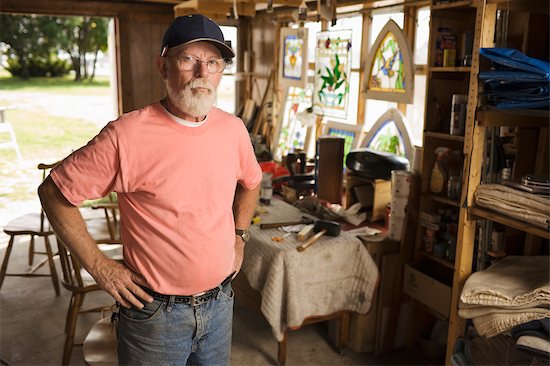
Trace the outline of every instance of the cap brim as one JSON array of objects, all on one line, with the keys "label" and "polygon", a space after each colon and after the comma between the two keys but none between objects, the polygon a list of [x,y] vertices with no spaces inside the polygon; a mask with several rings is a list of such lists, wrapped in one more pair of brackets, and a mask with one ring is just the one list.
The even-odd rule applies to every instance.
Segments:
[{"label": "cap brim", "polygon": [[225,59],[230,59],[235,57],[235,54],[233,50],[226,44],[217,40],[209,38],[197,38],[182,44],[180,46],[186,45],[197,42],[206,42],[210,43],[218,48],[218,49],[221,53],[221,57]]}]

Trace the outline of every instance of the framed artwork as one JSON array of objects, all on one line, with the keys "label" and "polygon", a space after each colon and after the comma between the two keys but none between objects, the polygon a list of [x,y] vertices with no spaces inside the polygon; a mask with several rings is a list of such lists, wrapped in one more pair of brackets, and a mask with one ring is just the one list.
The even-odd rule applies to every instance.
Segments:
[{"label": "framed artwork", "polygon": [[402,30],[391,18],[385,25],[378,35],[368,56],[367,60],[366,69],[368,72],[365,78],[366,85],[364,86],[367,98],[391,101],[401,103],[413,103],[413,98],[414,78],[412,57],[409,45]]},{"label": "framed artwork", "polygon": [[351,69],[351,50],[352,44],[351,42],[352,30],[337,30],[339,31],[317,32],[317,39],[315,67],[314,100],[314,105],[320,105],[324,116],[345,119],[347,115],[347,111],[349,96],[349,81]]},{"label": "framed artwork", "polygon": [[279,85],[281,89],[285,90],[291,87],[296,87],[305,88],[307,81],[307,72],[308,64],[307,60],[308,28],[302,28],[295,29],[291,28],[281,28],[280,38],[281,50],[279,70]]}]

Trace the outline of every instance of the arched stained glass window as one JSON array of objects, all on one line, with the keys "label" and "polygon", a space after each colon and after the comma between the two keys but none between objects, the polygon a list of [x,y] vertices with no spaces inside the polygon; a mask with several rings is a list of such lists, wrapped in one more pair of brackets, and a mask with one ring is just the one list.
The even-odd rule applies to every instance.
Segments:
[{"label": "arched stained glass window", "polygon": [[411,141],[412,135],[406,122],[406,118],[398,109],[390,108],[380,117],[367,134],[363,142],[363,147],[367,147],[374,150],[392,153],[396,155],[405,157],[411,161],[413,156],[413,145]]},{"label": "arched stained glass window", "polygon": [[367,98],[377,99],[397,102],[402,103],[412,103],[414,80],[413,65],[410,48],[402,30],[393,20],[389,20],[379,34],[368,56],[367,64],[368,76],[366,79],[366,92]]}]

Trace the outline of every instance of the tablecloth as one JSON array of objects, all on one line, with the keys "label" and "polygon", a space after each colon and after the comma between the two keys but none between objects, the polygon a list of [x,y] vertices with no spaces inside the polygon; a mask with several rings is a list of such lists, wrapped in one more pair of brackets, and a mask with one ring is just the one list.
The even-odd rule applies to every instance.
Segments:
[{"label": "tablecloth", "polygon": [[[286,329],[300,327],[306,318],[314,316],[324,316],[340,311],[350,311],[365,315],[369,311],[379,276],[377,266],[362,243],[357,237],[343,232],[337,237],[325,236],[301,253],[295,249],[302,243],[297,241],[294,234],[285,238],[283,242],[277,242],[270,239],[274,236],[281,236],[285,234],[277,229],[260,229],[258,225],[251,225],[251,241],[246,246],[242,269],[252,287],[261,293],[261,310],[270,325],[277,340],[282,341]],[[280,200],[272,200],[271,206],[261,206],[267,212],[261,215],[262,223],[298,220],[305,215],[292,205]]]}]

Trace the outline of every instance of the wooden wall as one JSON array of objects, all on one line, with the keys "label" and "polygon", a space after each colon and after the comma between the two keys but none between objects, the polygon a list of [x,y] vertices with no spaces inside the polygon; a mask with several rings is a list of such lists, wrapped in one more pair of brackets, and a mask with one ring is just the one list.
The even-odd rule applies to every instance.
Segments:
[{"label": "wooden wall", "polygon": [[252,19],[250,26],[250,44],[252,52],[251,72],[253,73],[252,92],[252,97],[259,105],[265,91],[270,73],[276,67],[278,54],[276,49],[277,45],[276,38],[278,35],[279,26],[272,22],[269,16],[258,16]]},{"label": "wooden wall", "polygon": [[5,13],[57,15],[82,15],[111,17],[115,18],[117,40],[118,90],[119,114],[141,107],[158,100],[164,96],[164,85],[154,63],[155,56],[160,52],[160,45],[163,33],[173,18],[173,12],[172,5],[166,4],[129,3],[118,1],[99,1],[53,0],[43,1],[29,0],[0,0],[0,12]]}]

